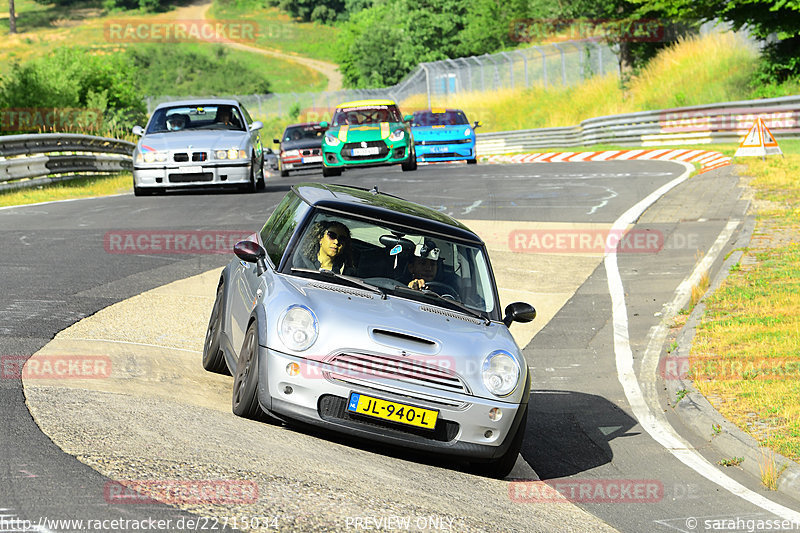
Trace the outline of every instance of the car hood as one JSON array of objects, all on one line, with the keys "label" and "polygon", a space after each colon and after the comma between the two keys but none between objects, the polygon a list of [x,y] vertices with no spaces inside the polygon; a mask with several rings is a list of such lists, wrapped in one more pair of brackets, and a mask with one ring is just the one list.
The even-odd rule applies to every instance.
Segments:
[{"label": "car hood", "polygon": [[241,147],[249,137],[248,132],[224,130],[199,130],[195,131],[148,134],[142,138],[138,144],[140,151],[156,151],[180,149],[223,149]]},{"label": "car hood", "polygon": [[345,125],[337,128],[332,128],[328,130],[328,134],[338,138],[341,142],[353,142],[370,141],[386,139],[390,136],[392,132],[398,129],[406,129],[405,124],[401,123],[385,122],[381,122],[383,123],[352,126]]},{"label": "car hood", "polygon": [[[451,309],[390,295],[385,300],[378,294],[347,286],[312,279],[278,275],[270,298],[264,304],[274,311],[267,313],[269,348],[315,361],[327,361],[336,353],[375,353],[417,362],[429,366],[450,369],[465,381],[473,395],[503,401],[519,401],[518,390],[507,398],[499,399],[488,392],[482,382],[480,374],[485,357],[497,350],[505,350],[514,355],[520,364],[523,380],[526,373],[526,362],[507,327],[501,323],[481,321]],[[299,304],[310,308],[318,319],[319,337],[312,347],[302,352],[294,352],[283,345],[277,334],[279,318],[287,307]]]},{"label": "car hood", "polygon": [[322,143],[322,137],[317,139],[302,139],[294,141],[285,141],[280,144],[281,150],[285,151],[292,150],[311,148],[320,148]]},{"label": "car hood", "polygon": [[[467,124],[460,125],[436,126],[426,126],[412,127],[413,136],[416,141],[425,140],[464,139],[465,138],[474,137],[474,130]],[[465,136],[465,130],[469,130],[469,134]]]}]

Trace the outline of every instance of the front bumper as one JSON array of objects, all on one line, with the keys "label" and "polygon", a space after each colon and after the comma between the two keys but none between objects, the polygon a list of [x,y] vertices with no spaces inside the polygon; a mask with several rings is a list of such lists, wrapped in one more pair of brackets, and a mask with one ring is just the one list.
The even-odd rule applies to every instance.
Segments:
[{"label": "front bumper", "polygon": [[161,188],[168,187],[183,187],[237,185],[246,184],[250,179],[251,165],[250,161],[238,163],[216,164],[200,164],[179,166],[175,165],[146,165],[134,166],[133,173],[134,184],[138,187],[144,188],[151,187]]},{"label": "front bumper", "polygon": [[451,161],[468,160],[476,158],[475,143],[431,144],[423,144],[418,142],[415,146],[415,150],[417,161],[422,162]]},{"label": "front bumper", "polygon": [[[367,383],[348,382],[331,377],[318,367],[308,367],[307,360],[259,346],[259,400],[263,408],[277,415],[353,436],[407,448],[467,458],[480,461],[498,458],[507,450],[524,414],[528,398],[526,393],[523,404],[506,403],[467,395],[431,389],[424,393],[397,388],[397,381],[380,383],[378,379]],[[351,391],[412,406],[438,410],[439,414],[435,430],[425,430],[352,414],[345,409]],[[292,361],[307,369],[292,377],[285,370]],[[501,408],[504,414],[500,420],[492,421],[488,415],[492,408]]]},{"label": "front bumper", "polygon": [[407,161],[409,156],[409,146],[407,142],[401,141],[396,142],[384,141],[370,141],[368,145],[377,145],[381,153],[374,156],[353,156],[348,153],[354,147],[358,147],[359,143],[343,143],[334,147],[323,145],[322,151],[324,166],[331,168],[358,166],[368,166],[400,164]]}]

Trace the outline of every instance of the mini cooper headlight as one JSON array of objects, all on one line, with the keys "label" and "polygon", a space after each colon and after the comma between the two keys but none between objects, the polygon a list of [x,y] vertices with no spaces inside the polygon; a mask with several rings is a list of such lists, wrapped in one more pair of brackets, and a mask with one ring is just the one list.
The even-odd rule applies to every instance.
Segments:
[{"label": "mini cooper headlight", "polygon": [[278,322],[278,334],[285,345],[289,348],[296,351],[304,351],[314,344],[318,336],[318,324],[317,319],[313,312],[307,307],[300,305],[292,305],[285,310]]},{"label": "mini cooper headlight", "polygon": [[471,132],[471,130],[472,129],[468,128],[464,131],[464,135],[466,136],[470,136]]},{"label": "mini cooper headlight", "polygon": [[511,354],[502,350],[498,350],[488,355],[484,361],[482,369],[482,378],[485,385],[490,392],[496,396],[502,397],[507,396],[515,390],[520,374],[520,368],[519,364]]},{"label": "mini cooper headlight", "polygon": [[325,134],[325,143],[329,145],[330,146],[336,146],[340,144],[341,142],[337,137],[329,134]]},{"label": "mini cooper headlight", "polygon": [[404,138],[405,134],[405,131],[401,129],[397,129],[389,136],[389,140],[395,142],[400,141]]}]

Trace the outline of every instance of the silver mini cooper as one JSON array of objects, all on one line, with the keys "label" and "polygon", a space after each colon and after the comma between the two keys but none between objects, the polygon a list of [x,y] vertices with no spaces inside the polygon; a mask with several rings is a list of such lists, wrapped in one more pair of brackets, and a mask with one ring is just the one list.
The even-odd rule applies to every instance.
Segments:
[{"label": "silver mini cooper", "polygon": [[234,247],[236,258],[225,267],[220,278],[204,345],[203,366],[208,371],[233,374],[233,413],[255,419],[270,417],[313,424],[364,439],[464,458],[485,475],[504,477],[513,468],[524,436],[530,387],[529,369],[508,328],[513,321],[530,322],[537,312],[528,304],[512,303],[501,313],[492,269],[483,241],[461,223],[439,212],[377,191],[341,186],[306,183],[293,186],[260,231]]}]

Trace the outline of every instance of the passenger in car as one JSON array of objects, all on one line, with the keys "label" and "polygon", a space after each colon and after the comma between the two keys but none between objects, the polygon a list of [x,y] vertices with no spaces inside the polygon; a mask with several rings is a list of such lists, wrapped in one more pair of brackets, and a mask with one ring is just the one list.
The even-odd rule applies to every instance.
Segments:
[{"label": "passenger in car", "polygon": [[340,222],[334,221],[315,222],[306,234],[301,254],[304,268],[323,269],[346,275],[355,275],[355,269],[353,265],[350,232],[348,228]]}]

